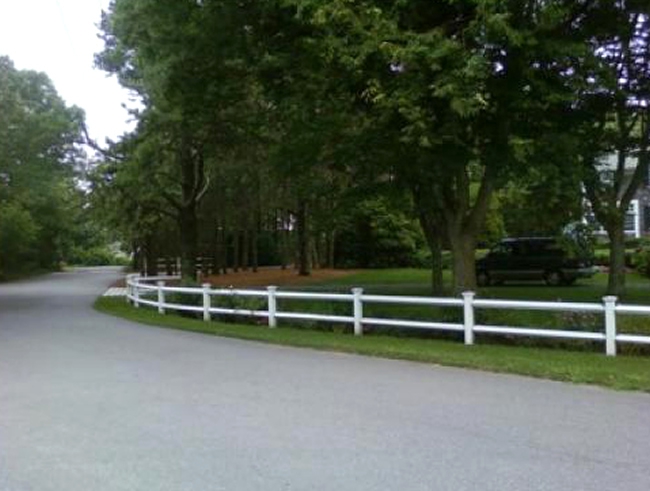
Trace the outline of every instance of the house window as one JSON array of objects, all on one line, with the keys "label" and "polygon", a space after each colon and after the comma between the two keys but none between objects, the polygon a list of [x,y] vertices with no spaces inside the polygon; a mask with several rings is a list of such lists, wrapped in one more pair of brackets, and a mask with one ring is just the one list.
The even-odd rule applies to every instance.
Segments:
[{"label": "house window", "polygon": [[631,232],[635,230],[635,227],[636,215],[633,214],[628,212],[625,216],[625,225],[624,227],[625,231],[629,231]]},{"label": "house window", "polygon": [[631,201],[628,209],[625,215],[625,232],[629,234],[633,234],[637,238],[641,236],[640,221],[640,211],[639,200],[636,199]]}]

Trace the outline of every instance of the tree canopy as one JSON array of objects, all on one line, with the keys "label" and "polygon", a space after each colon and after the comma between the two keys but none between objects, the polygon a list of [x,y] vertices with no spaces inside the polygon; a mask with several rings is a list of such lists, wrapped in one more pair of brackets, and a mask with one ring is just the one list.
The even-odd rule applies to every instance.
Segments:
[{"label": "tree canopy", "polygon": [[17,70],[9,58],[0,56],[0,172],[0,276],[10,276],[36,269],[47,269],[55,267],[71,253],[75,225],[74,216],[80,214],[82,193],[75,185],[76,174],[84,164],[84,157],[79,146],[83,113],[79,108],[66,106],[45,73]]},{"label": "tree canopy", "polygon": [[[413,243],[429,245],[435,288],[441,288],[442,248],[451,249],[455,291],[475,288],[475,249],[487,231],[524,231],[516,207],[535,211],[539,233],[557,231],[582,214],[583,184],[599,218],[608,230],[617,230],[646,166],[649,7],[642,1],[538,0],[350,1],[344,0],[275,0],[234,2],[181,0],[114,0],[101,21],[105,49],[97,55],[98,64],[139,95],[144,103],[136,133],[117,145],[125,158],[99,167],[97,180],[108,202],[122,195],[123,216],[113,215],[129,241],[174,244],[183,258],[183,277],[195,278],[197,254],[218,255],[219,270],[257,265],[259,243],[273,243],[268,254],[283,264],[296,261],[305,275],[313,264],[333,264],[343,251],[350,251],[351,216],[391,215],[389,220],[363,219],[383,231],[365,232],[368,241],[383,241],[385,229],[409,230],[418,222],[420,231]],[[621,155],[638,155],[639,165],[633,179],[615,179],[621,186],[608,195],[594,162],[614,151]],[[176,241],[169,238],[170,229],[177,232]]]}]

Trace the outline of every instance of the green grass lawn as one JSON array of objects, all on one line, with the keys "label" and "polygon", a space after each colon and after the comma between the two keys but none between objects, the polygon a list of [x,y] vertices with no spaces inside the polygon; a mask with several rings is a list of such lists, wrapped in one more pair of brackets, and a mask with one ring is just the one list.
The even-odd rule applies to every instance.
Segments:
[{"label": "green grass lawn", "polygon": [[[425,269],[401,268],[399,269],[379,269],[365,270],[348,276],[301,287],[303,289],[325,290],[330,289],[347,290],[352,287],[363,287],[368,293],[414,295],[430,295],[430,272]],[[574,285],[568,286],[550,287],[540,282],[507,283],[502,286],[479,288],[477,295],[486,298],[500,298],[530,300],[551,300],[600,302],[605,294],[608,275],[601,273],[589,279],[581,279]],[[634,272],[627,275],[627,292],[620,301],[627,303],[650,305],[650,280]],[[448,285],[451,281],[451,273],[447,269],[443,275]]]},{"label": "green grass lawn", "polygon": [[570,382],[594,384],[622,390],[637,390],[650,392],[650,358],[633,356],[606,357],[602,354],[517,346],[479,345],[468,347],[459,342],[446,340],[397,337],[375,334],[358,338],[343,332],[322,331],[283,326],[273,329],[260,325],[243,325],[218,322],[209,322],[170,314],[162,315],[151,309],[145,308],[136,309],[125,303],[124,299],[109,297],[100,297],[94,306],[100,311],[150,325],[278,344],[408,360],[506,373],[510,373]]}]

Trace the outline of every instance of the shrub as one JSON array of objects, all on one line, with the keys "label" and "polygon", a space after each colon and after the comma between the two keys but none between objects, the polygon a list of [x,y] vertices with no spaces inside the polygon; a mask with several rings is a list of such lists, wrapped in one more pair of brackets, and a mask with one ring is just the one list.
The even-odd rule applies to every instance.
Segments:
[{"label": "shrub", "polygon": [[36,263],[36,245],[39,229],[32,216],[29,212],[17,204],[10,203],[0,206],[0,275],[10,275],[22,273],[34,267]]},{"label": "shrub", "polygon": [[128,258],[118,256],[107,247],[101,246],[96,246],[88,249],[72,248],[68,256],[67,261],[70,264],[88,266],[95,266],[116,265],[125,266],[129,264]]},{"label": "shrub", "polygon": [[[191,293],[171,292],[166,294],[165,303],[192,306],[203,306],[203,301],[202,294],[198,293]],[[185,311],[178,310],[178,314],[182,316],[196,318],[202,316],[201,312]],[[200,289],[201,285],[195,281],[183,281],[178,286]]]},{"label": "shrub", "polygon": [[570,257],[575,258],[593,258],[595,253],[595,240],[592,229],[587,225],[580,223],[571,223],[564,228],[563,232],[558,239],[561,246]]},{"label": "shrub", "polygon": [[414,259],[418,250],[424,246],[424,239],[419,225],[404,211],[394,207],[390,200],[384,197],[363,199],[346,217],[337,236],[336,251],[336,262],[338,266],[371,268],[404,267],[414,266],[418,259]]},{"label": "shrub", "polygon": [[[212,306],[229,309],[250,311],[257,310],[266,310],[267,304],[267,300],[264,298],[240,296],[238,295],[222,295],[218,296],[213,296]],[[225,322],[238,323],[238,324],[255,322],[256,317],[245,315],[236,315],[228,314],[221,318],[220,321]]]},{"label": "shrub", "polygon": [[640,273],[645,276],[650,277],[650,245],[646,245],[636,250],[632,255],[632,263],[635,269]]}]

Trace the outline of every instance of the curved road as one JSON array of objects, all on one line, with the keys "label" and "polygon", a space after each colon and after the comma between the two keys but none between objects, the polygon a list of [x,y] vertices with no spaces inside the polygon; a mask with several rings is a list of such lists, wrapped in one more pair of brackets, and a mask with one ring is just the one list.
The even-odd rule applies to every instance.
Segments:
[{"label": "curved road", "polygon": [[606,490],[647,491],[650,487],[650,396],[522,378],[411,363],[280,347],[143,326],[93,312],[91,302],[119,275],[115,269],[89,269],[0,286],[0,491],[147,490],[355,490]]}]

